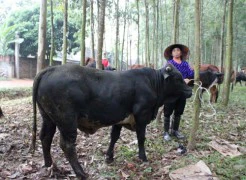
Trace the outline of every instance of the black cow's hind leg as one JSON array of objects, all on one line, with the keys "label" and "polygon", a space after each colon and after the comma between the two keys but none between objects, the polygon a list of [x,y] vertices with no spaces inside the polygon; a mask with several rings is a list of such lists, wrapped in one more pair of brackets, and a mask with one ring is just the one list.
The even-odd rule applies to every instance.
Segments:
[{"label": "black cow's hind leg", "polygon": [[56,130],[56,125],[48,118],[43,115],[43,122],[40,134],[40,138],[42,145],[44,159],[45,167],[50,167],[52,164],[52,160],[50,152],[52,140]]},{"label": "black cow's hind leg", "polygon": [[87,179],[88,176],[84,171],[80,165],[78,161],[76,150],[76,144],[75,146],[77,134],[77,129],[74,125],[73,127],[72,123],[67,126],[64,126],[64,128],[60,129],[60,134],[61,132],[60,139],[60,145],[65,154],[66,157],[73,169],[78,179],[82,179],[83,180]]},{"label": "black cow's hind leg", "polygon": [[113,160],[114,154],[114,148],[115,144],[119,138],[120,137],[120,133],[122,128],[122,126],[118,125],[113,125],[111,131],[111,139],[109,147],[106,154],[106,163],[112,163],[114,159]]},{"label": "black cow's hind leg", "polygon": [[145,139],[146,125],[143,125],[137,124],[136,128],[136,132],[138,141],[139,153],[139,158],[145,162],[147,161],[147,157],[146,156],[144,144],[145,143]]}]

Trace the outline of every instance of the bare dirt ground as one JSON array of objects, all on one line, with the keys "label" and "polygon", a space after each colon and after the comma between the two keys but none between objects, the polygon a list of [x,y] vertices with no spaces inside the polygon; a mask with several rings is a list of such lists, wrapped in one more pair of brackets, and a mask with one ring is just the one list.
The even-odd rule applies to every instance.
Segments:
[{"label": "bare dirt ground", "polygon": [[[145,147],[149,162],[145,163],[141,162],[137,156],[138,152],[137,141],[135,132],[123,129],[121,136],[115,147],[115,161],[110,165],[105,164],[105,154],[109,145],[110,131],[110,127],[102,128],[98,130],[95,134],[89,136],[78,130],[77,145],[77,151],[79,160],[85,171],[89,176],[89,180],[123,180],[127,179],[134,180],[145,180],[154,179],[162,180],[169,179],[169,172],[183,166],[195,163],[199,160],[204,160],[212,171],[214,176],[220,179],[242,179],[246,176],[245,165],[246,159],[245,155],[235,160],[231,160],[221,156],[218,152],[206,145],[213,137],[220,137],[238,145],[245,146],[245,140],[246,136],[245,129],[245,113],[246,107],[242,107],[238,102],[234,105],[229,108],[221,108],[216,105],[217,112],[216,116],[211,118],[201,117],[197,140],[197,149],[194,151],[189,151],[185,155],[181,155],[177,151],[178,144],[182,143],[186,147],[188,140],[180,141],[174,139],[168,143],[164,142],[162,137],[163,131],[163,121],[158,124],[155,120],[147,127]],[[32,126],[32,105],[31,96],[25,97],[18,97],[7,100],[1,100],[0,104],[5,117],[0,120],[0,179],[76,179],[73,171],[69,163],[66,159],[59,145],[59,132],[56,133],[52,144],[51,152],[54,163],[54,168],[47,168],[43,167],[43,155],[40,141],[37,137],[36,147],[36,151],[34,155],[29,153],[29,147],[31,138]],[[190,131],[193,108],[193,104],[190,100],[187,105],[181,126],[181,130],[188,136]],[[32,80],[17,80],[19,88],[25,86],[32,87]],[[0,82],[0,86],[5,84],[5,87],[15,87],[9,82]],[[38,112],[38,133],[40,132],[41,124],[41,118]],[[237,169],[234,169],[233,161],[235,164]],[[209,110],[204,113],[209,113]]]},{"label": "bare dirt ground", "polygon": [[33,83],[33,80],[31,79],[7,79],[9,80],[0,81],[0,87],[8,88],[19,87],[31,87]]}]

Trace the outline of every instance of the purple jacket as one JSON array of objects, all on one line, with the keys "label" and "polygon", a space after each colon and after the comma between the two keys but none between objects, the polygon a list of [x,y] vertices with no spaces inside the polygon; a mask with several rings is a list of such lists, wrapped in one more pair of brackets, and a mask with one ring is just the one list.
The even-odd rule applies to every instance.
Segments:
[{"label": "purple jacket", "polygon": [[192,70],[188,63],[189,62],[183,61],[182,60],[180,64],[176,63],[172,58],[172,60],[168,60],[168,63],[173,64],[181,73],[183,77],[183,79],[193,79],[194,77],[194,70]]}]

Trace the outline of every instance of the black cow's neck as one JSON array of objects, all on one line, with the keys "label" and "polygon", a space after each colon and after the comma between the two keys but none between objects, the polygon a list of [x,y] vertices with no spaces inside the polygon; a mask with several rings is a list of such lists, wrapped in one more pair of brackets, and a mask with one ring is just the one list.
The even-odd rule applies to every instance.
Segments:
[{"label": "black cow's neck", "polygon": [[160,70],[156,70],[155,73],[155,79],[154,77],[155,81],[154,88],[155,88],[157,95],[158,99],[157,97],[157,106],[159,107],[163,105],[164,99],[163,100],[164,96],[163,94],[164,90],[164,78],[163,74],[162,69],[158,69]]}]

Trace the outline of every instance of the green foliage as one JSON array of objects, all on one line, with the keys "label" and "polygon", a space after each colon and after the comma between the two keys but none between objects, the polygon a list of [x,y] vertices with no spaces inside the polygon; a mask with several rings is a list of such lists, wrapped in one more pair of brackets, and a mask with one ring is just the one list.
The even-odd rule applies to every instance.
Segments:
[{"label": "green foliage", "polygon": [[4,55],[2,56],[14,54],[13,50],[9,48],[9,42],[15,38],[15,30],[16,26],[15,25],[11,26],[8,27],[6,24],[5,22],[4,24],[0,26],[1,31],[0,32],[0,55]]}]

